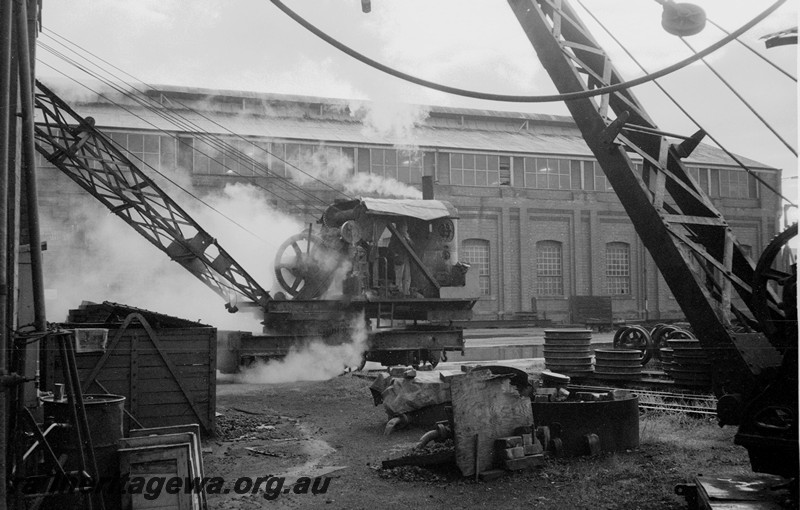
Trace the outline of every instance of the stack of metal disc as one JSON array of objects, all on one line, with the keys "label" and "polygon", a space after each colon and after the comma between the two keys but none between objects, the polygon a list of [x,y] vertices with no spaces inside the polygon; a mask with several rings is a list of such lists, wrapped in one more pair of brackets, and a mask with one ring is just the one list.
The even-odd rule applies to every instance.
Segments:
[{"label": "stack of metal disc", "polygon": [[673,349],[670,347],[663,347],[659,349],[661,365],[662,369],[667,376],[669,376],[671,372],[673,360]]},{"label": "stack of metal disc", "polygon": [[670,339],[666,341],[673,350],[670,375],[678,385],[690,387],[704,387],[706,388],[711,386],[711,364],[705,352],[702,348],[699,340],[693,339]]},{"label": "stack of metal disc", "polygon": [[594,371],[596,377],[600,379],[619,380],[633,380],[641,378],[642,374],[642,355],[641,351],[633,349],[596,349]]},{"label": "stack of metal disc", "polygon": [[590,374],[592,370],[592,355],[590,345],[592,331],[588,329],[565,329],[546,329],[544,337],[544,348],[545,366],[550,370],[557,373],[572,375]]}]

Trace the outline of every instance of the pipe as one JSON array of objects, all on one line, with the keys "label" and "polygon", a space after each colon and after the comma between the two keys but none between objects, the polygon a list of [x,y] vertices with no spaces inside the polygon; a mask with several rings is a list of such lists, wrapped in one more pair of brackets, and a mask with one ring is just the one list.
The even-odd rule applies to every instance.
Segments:
[{"label": "pipe", "polygon": [[393,418],[388,421],[385,427],[384,431],[384,435],[388,435],[392,433],[395,428],[401,428],[411,423],[410,417],[406,414],[401,414]]},{"label": "pipe", "polygon": [[[8,292],[7,287],[7,251],[8,235],[7,224],[8,196],[6,192],[10,157],[10,117],[12,112],[0,109],[0,377],[5,376],[8,362],[8,318],[6,305]],[[0,105],[10,105],[11,59],[13,6],[12,2],[2,2],[0,13]],[[0,388],[0,510],[7,510],[6,494],[8,494],[6,481],[8,477],[7,449],[8,441],[8,405],[5,388]]]},{"label": "pipe", "polygon": [[36,331],[43,332],[47,330],[45,310],[41,242],[38,207],[38,198],[35,168],[34,111],[34,96],[32,74],[33,64],[32,49],[29,45],[27,10],[27,0],[16,0],[16,22],[19,59],[19,75],[22,116],[22,146],[23,176],[26,185],[28,230],[30,248],[32,280],[34,303],[34,323]]},{"label": "pipe", "polygon": [[415,447],[415,449],[421,449],[425,447],[429,442],[440,438],[440,429],[435,429],[437,430],[432,430],[425,433],[420,439],[419,443]]}]

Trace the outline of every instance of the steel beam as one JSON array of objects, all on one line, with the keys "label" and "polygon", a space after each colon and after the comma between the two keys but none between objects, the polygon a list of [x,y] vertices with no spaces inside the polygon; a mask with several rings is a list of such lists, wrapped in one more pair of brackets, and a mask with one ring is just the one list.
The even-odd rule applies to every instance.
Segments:
[{"label": "steel beam", "polygon": [[269,299],[269,294],[205,230],[136,165],[107,137],[95,129],[93,119],[81,117],[44,85],[37,82],[36,106],[42,119],[36,126],[36,149],[53,164],[150,242],[199,279],[227,301],[237,292],[263,308]]},{"label": "steel beam", "polygon": [[[698,337],[711,354],[716,367],[728,367],[714,382],[718,394],[749,386],[745,380],[778,363],[779,357],[766,337],[760,336],[758,348],[766,353],[760,366],[750,366],[735,348],[727,326],[730,309],[730,288],[735,289],[749,308],[751,297],[750,288],[740,283],[752,281],[754,267],[711,200],[690,177],[675,148],[658,130],[629,88],[601,96],[599,103],[593,97],[565,102],[589,147],[600,164],[644,245],[650,253]],[[540,59],[560,93],[579,92],[624,82],[607,55],[580,21],[566,0],[507,0]],[[728,283],[722,285],[722,295],[718,296],[709,291],[704,271],[698,269],[698,261],[693,251],[685,247],[684,238],[699,245]],[[626,134],[609,138],[609,126],[616,120],[638,127],[637,131],[626,130]],[[641,173],[628,156],[626,149],[639,153],[645,159]]]}]

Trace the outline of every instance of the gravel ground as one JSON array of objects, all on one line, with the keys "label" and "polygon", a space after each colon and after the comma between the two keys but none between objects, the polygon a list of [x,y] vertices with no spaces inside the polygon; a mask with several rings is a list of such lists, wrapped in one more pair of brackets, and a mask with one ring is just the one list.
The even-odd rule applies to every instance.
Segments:
[{"label": "gravel ground", "polygon": [[[639,449],[621,454],[575,459],[550,459],[544,467],[511,474],[490,482],[478,482],[462,477],[455,466],[447,465],[433,469],[406,466],[381,470],[381,461],[409,454],[426,429],[408,428],[384,437],[383,431],[387,418],[382,407],[374,407],[368,389],[371,380],[348,374],[329,381],[260,385],[218,384],[219,436],[204,442],[206,476],[223,476],[231,486],[238,477],[283,476],[286,480],[280,491],[259,489],[255,494],[210,494],[208,500],[211,509],[292,508],[370,509],[383,508],[518,508],[529,507],[545,509],[685,509],[686,503],[672,491],[676,483],[690,481],[694,473],[719,471],[742,473],[750,472],[746,452],[733,444],[734,428],[719,429],[713,421],[644,416],[641,426],[642,444]],[[326,492],[294,494],[295,488],[302,492],[303,481],[297,477],[330,477]]]}]

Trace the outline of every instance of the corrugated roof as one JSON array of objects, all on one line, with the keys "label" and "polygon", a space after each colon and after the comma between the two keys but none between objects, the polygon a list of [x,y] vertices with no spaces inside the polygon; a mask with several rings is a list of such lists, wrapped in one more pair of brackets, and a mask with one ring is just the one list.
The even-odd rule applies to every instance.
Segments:
[{"label": "corrugated roof", "polygon": [[[403,137],[389,135],[372,130],[356,120],[348,121],[325,119],[259,116],[250,114],[212,113],[197,114],[190,111],[180,113],[201,131],[223,135],[234,133],[241,136],[302,141],[369,145],[416,146],[423,148],[500,153],[592,157],[592,153],[579,135],[557,134],[537,133],[535,129],[521,130],[517,132],[468,128],[419,126],[407,131]],[[132,107],[127,111],[119,107],[96,104],[75,106],[80,115],[94,117],[99,128],[118,128],[142,130],[160,130],[172,132],[180,130],[150,110]],[[702,144],[685,161],[690,164],[739,166],[720,149]],[[745,157],[739,157],[750,168],[767,169],[771,167]]]}]

